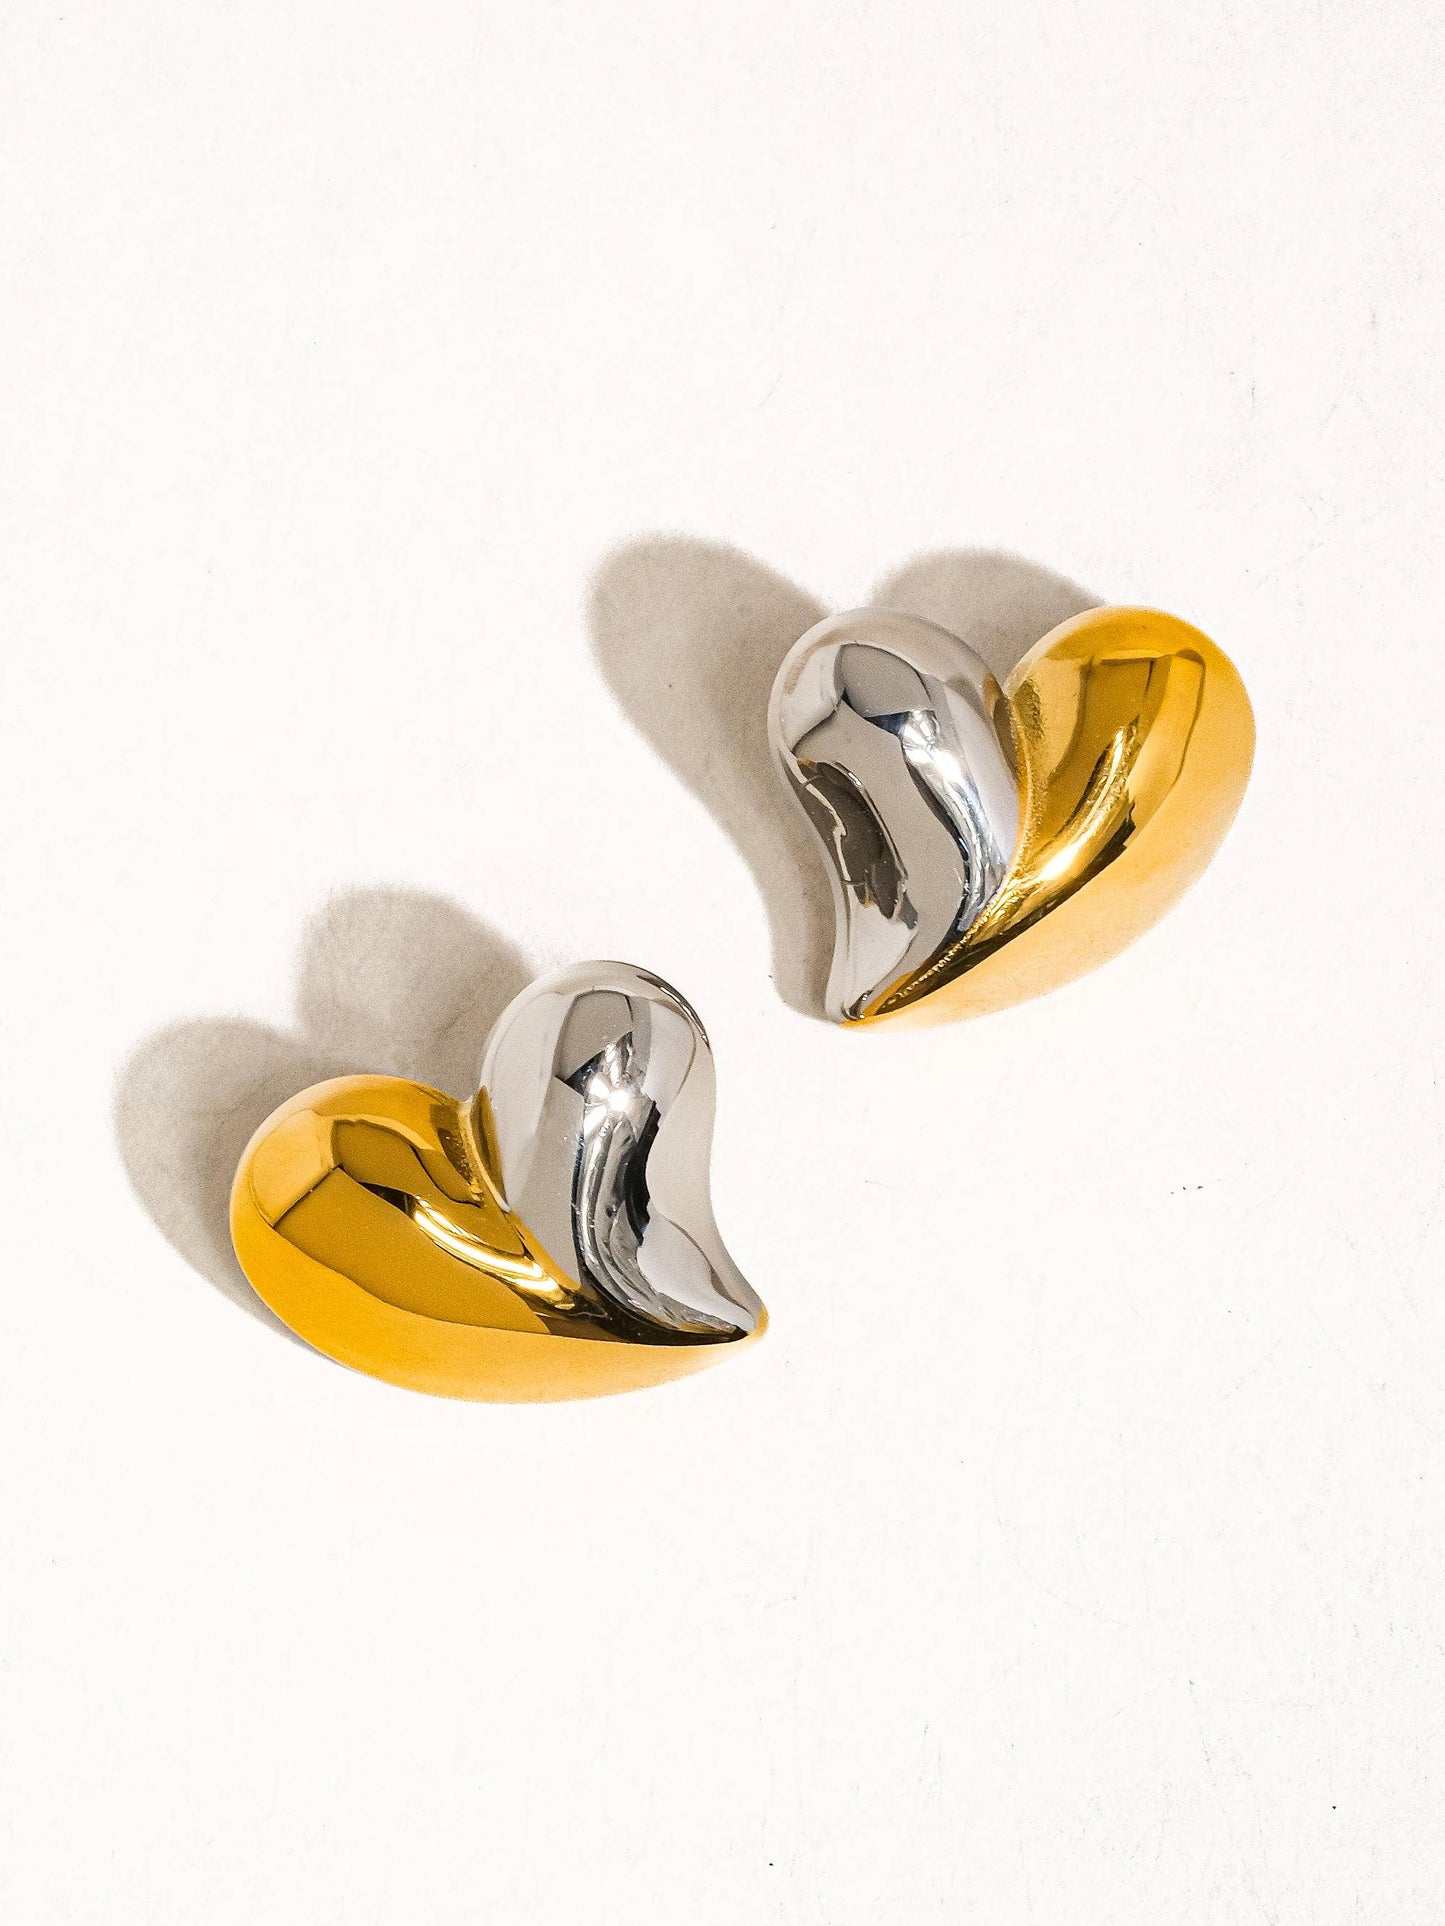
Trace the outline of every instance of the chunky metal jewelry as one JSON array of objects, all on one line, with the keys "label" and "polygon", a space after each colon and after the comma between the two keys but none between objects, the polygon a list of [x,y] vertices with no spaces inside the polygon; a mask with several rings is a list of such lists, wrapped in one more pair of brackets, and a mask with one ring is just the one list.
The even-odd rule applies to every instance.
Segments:
[{"label": "chunky metal jewelry", "polygon": [[518,1401],[592,1396],[653,1384],[707,1366],[764,1331],[767,1314],[720,1242],[708,1190],[715,1079],[711,1051],[701,1023],[680,995],[657,977],[625,964],[598,962],[567,969],[530,987],[502,1013],[485,1048],[478,1094],[466,1103],[399,1077],[351,1076],[309,1088],[276,1111],[258,1130],[239,1162],[231,1198],[232,1239],[244,1271],[264,1301],[311,1345],[358,1370],[415,1389],[456,1397]]},{"label": "chunky metal jewelry", "polygon": [[957,636],[913,616],[868,609],[826,620],[805,634],[783,661],[771,695],[770,734],[783,781],[820,837],[833,887],[838,932],[825,1006],[832,1019],[848,1025],[909,1017],[927,1022],[981,1014],[1045,992],[1098,966],[1153,924],[1204,869],[1238,809],[1251,767],[1255,731],[1248,697],[1233,664],[1206,636],[1174,617],[1148,610],[1105,607],[1069,620],[1037,644],[1002,686]]}]

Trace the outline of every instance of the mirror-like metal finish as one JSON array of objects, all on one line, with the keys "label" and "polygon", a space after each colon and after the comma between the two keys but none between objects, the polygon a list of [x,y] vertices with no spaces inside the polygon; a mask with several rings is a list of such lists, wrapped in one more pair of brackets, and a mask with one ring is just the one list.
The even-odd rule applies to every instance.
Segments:
[{"label": "mirror-like metal finish", "polygon": [[1019,664],[1003,690],[963,641],[918,618],[871,609],[833,618],[810,630],[785,657],[773,690],[769,731],[783,779],[823,843],[835,900],[838,938],[825,1002],[829,1016],[848,1024],[898,1018],[933,1021],[984,1013],[1047,991],[1099,965],[1157,920],[1205,867],[1238,808],[1252,763],[1254,728],[1248,697],[1230,660],[1202,633],[1165,613],[1118,608],[1089,611],[1054,630]]},{"label": "mirror-like metal finish", "polygon": [[659,978],[624,964],[595,962],[535,983],[503,1012],[485,1049],[479,1093],[465,1104],[403,1078],[351,1076],[311,1088],[281,1107],[257,1132],[240,1161],[231,1196],[232,1235],[243,1269],[262,1298],[309,1343],[352,1367],[412,1388],[458,1397],[529,1400],[599,1395],[663,1381],[700,1368],[764,1331],[767,1315],[725,1251],[713,1220],[708,1175],[714,1096],[713,1058],[702,1025],[682,998]]},{"label": "mirror-like metal finish", "polygon": [[829,853],[839,932],[826,999],[829,1015],[846,1022],[864,1019],[883,987],[918,977],[969,927],[1001,887],[1016,841],[1020,803],[1012,763],[993,723],[999,685],[962,641],[920,619],[870,609],[828,620],[809,631],[784,660],[773,690],[769,731],[786,780]]}]

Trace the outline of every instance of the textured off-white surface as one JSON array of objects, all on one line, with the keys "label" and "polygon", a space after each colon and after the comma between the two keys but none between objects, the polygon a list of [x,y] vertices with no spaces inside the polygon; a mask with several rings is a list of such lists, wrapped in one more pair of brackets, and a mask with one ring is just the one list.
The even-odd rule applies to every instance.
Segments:
[{"label": "textured off-white surface", "polygon": [[[1437,5],[859,5],[21,4],[0,11],[0,481],[4,1286],[0,1301],[0,1916],[31,1926],[878,1926],[934,1920],[1004,1926],[1435,1926],[1445,1890],[1445,1384],[1440,611],[1445,40]],[[775,1320],[765,1345],[703,1379],[600,1406],[515,1410],[437,1404],[343,1373],[248,1313],[222,1227],[229,1164],[268,1105],[325,1071],[404,1069],[464,1089],[492,1014],[537,968],[595,955],[631,958],[673,979],[704,1015],[719,1057],[718,1218]],[[776,807],[758,730],[772,664],[818,613],[881,595],[959,627],[1000,667],[1090,598],[1163,604],[1220,638],[1256,700],[1261,750],[1246,809],[1205,881],[1159,930],[1093,979],[1000,1018],[928,1035],[841,1036],[798,1013],[818,896]]]}]

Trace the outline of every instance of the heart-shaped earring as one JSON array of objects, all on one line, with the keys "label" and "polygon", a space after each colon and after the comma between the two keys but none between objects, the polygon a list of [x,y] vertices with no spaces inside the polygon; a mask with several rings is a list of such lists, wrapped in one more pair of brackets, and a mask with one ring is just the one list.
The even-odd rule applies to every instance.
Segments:
[{"label": "heart-shaped earring", "polygon": [[1068,620],[1035,645],[1002,688],[971,649],[953,634],[912,616],[871,609],[825,620],[793,645],[774,683],[768,727],[783,779],[817,832],[827,854],[838,932],[826,1000],[828,1015],[847,1025],[905,1017],[934,1022],[993,1011],[1057,987],[1106,961],[1159,919],[1209,862],[1239,806],[1253,760],[1254,726],[1248,697],[1233,664],[1206,636],[1173,616],[1146,610],[1105,607]]},{"label": "heart-shaped earring", "polygon": [[410,1388],[462,1398],[525,1401],[585,1397],[647,1386],[699,1369],[764,1332],[766,1312],[727,1254],[714,1223],[708,1181],[715,1077],[709,1041],[691,1007],[661,979],[625,964],[592,963],[563,971],[528,988],[500,1016],[485,1047],[478,1095],[466,1103],[400,1077],[352,1076],[317,1085],[284,1104],[257,1131],[240,1160],[231,1195],[231,1234],[243,1270],[264,1301],[311,1345],[353,1368]]}]

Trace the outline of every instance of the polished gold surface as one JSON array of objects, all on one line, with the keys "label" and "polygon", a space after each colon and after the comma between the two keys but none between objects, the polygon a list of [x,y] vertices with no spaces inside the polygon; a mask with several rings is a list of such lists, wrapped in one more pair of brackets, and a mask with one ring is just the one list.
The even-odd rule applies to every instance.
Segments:
[{"label": "polished gold surface", "polygon": [[[796,646],[778,679],[772,725],[785,780],[818,830],[830,867],[840,924],[829,1012],[845,1023],[934,1022],[981,1014],[1042,994],[1100,965],[1158,920],[1207,865],[1240,805],[1255,747],[1251,707],[1239,675],[1221,649],[1189,624],[1157,611],[1106,607],[1077,616],[1046,636],[1018,666],[1003,691],[959,640],[912,618],[867,611],[821,624]],[[1001,749],[1014,789],[1002,789],[995,761]],[[980,739],[973,716],[990,719],[992,742]]]},{"label": "polished gold surface", "polygon": [[[767,1317],[718,1242],[704,1183],[711,1114],[711,1058],[696,1019],[666,986],[631,972],[640,981],[588,994],[610,1016],[625,1011],[626,1044],[641,1073],[630,1083],[619,1073],[615,1042],[594,1054],[599,1027],[570,1031],[582,1078],[568,1074],[556,1022],[539,1031],[533,1005],[507,1051],[488,1050],[500,1086],[526,1105],[536,1142],[514,1128],[513,1172],[549,1212],[553,1249],[508,1201],[502,1148],[488,1088],[467,1103],[396,1077],[347,1077],[308,1089],[277,1110],[253,1137],[238,1166],[231,1199],[231,1235],[243,1269],[263,1300],[309,1343],[344,1364],[409,1388],[461,1398],[525,1401],[594,1396],[652,1385],[703,1368],[762,1333]],[[669,1116],[651,1096],[671,1075],[674,1097],[689,1083],[701,1095],[677,1106],[683,1134],[668,1151]],[[669,1156],[662,1200],[648,1191]],[[583,997],[556,995],[564,1020]],[[626,1111],[641,1103],[640,1128],[633,1130]]]},{"label": "polished gold surface", "polygon": [[1177,618],[1156,611],[1108,608],[1083,613],[1050,634],[1018,665],[999,704],[999,732],[1012,743],[1020,787],[1020,831],[1013,861],[997,894],[956,945],[921,978],[893,989],[867,1014],[874,1019],[904,1014],[929,1022],[982,1014],[1046,992],[1105,963],[1157,921],[1205,869],[1238,810],[1251,770],[1255,737],[1252,710],[1241,679],[1227,656],[1208,637]]}]

